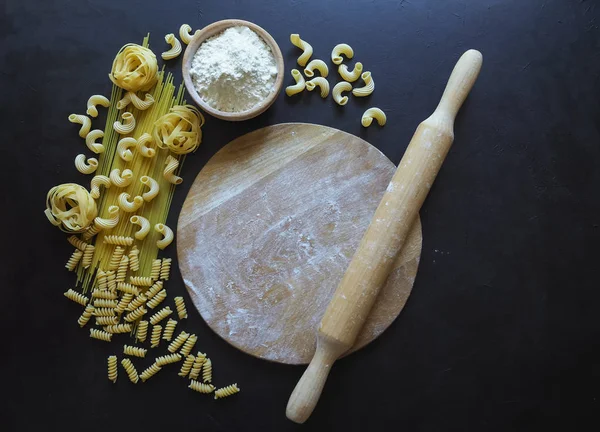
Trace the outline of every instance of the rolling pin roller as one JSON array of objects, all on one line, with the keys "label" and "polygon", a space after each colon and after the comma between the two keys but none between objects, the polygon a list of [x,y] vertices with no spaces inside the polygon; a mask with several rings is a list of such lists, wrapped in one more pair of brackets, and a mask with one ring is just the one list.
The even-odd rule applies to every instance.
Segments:
[{"label": "rolling pin roller", "polygon": [[453,126],[456,115],[476,80],[482,65],[482,54],[475,50],[469,50],[462,55],[452,72],[440,102],[433,114],[419,125],[351,261],[324,314],[317,333],[317,347],[314,357],[292,393],[287,406],[286,415],[292,421],[302,423],[308,419],[317,403],[332,365],[342,354],[351,348],[372,307],[380,289],[388,277],[397,254],[401,249],[413,223],[437,175],[453,141]]}]

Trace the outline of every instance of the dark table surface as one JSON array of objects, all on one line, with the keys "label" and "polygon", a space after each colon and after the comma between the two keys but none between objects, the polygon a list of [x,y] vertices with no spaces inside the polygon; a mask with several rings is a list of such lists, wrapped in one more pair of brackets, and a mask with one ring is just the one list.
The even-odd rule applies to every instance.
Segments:
[{"label": "dark table surface", "polygon": [[[0,6],[1,156],[3,237],[0,308],[3,430],[202,430],[347,430],[468,431],[548,430],[566,424],[570,430],[597,430],[600,399],[599,237],[600,187],[600,6],[592,0],[334,1],[311,2],[297,1],[61,1],[4,0]],[[213,154],[233,138],[266,125],[293,121],[326,124],[365,138],[398,164],[417,124],[434,110],[455,61],[468,47],[482,50],[484,68],[456,123],[454,145],[423,208],[423,255],[413,292],[401,316],[377,341],[335,365],[316,411],[304,427],[292,424],[284,416],[287,399],[304,368],[268,363],[239,352],[215,335],[193,309],[187,326],[199,335],[202,348],[212,356],[220,383],[238,381],[243,393],[220,403],[188,390],[175,373],[159,375],[144,385],[130,385],[123,373],[115,386],[106,380],[106,358],[116,347],[92,340],[75,323],[81,310],[61,295],[75,280],[63,267],[71,249],[62,233],[47,222],[43,214],[45,194],[55,183],[90,181],[74,171],[73,158],[83,147],[67,114],[84,110],[88,95],[111,91],[107,74],[116,51],[126,42],[139,42],[148,31],[155,51],[163,51],[163,34],[176,31],[184,21],[197,28],[224,18],[245,18],[268,29],[281,46],[289,72],[299,51],[289,43],[289,34],[296,31],[312,43],[316,57],[328,58],[332,45],[346,41],[376,78],[377,90],[368,100],[353,100],[342,109],[312,93],[289,99],[282,93],[272,108],[259,118],[236,125],[208,118],[199,152],[187,159],[168,221],[174,227],[192,179]],[[375,104],[388,113],[386,128],[361,129],[359,120],[362,110]],[[169,284],[171,295],[188,295],[177,270]],[[180,60],[167,66],[180,81]]]}]

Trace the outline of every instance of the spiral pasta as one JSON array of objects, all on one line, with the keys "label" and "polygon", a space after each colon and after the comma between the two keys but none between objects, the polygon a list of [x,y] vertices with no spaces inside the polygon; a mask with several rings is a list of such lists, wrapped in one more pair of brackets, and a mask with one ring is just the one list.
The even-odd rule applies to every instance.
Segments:
[{"label": "spiral pasta", "polygon": [[154,280],[158,280],[160,277],[160,275],[162,263],[161,259],[154,259],[152,262],[150,277]]},{"label": "spiral pasta", "polygon": [[80,261],[83,256],[83,252],[77,249],[72,253],[72,254],[66,264],[65,267],[68,271],[75,271],[76,268]]},{"label": "spiral pasta", "polygon": [[138,138],[137,143],[137,149],[140,154],[144,157],[150,158],[155,156],[156,150],[149,146],[154,143],[154,138],[147,132]]},{"label": "spiral pasta", "polygon": [[203,364],[202,371],[202,377],[204,382],[209,384],[212,380],[212,362],[210,358],[206,358]]},{"label": "spiral pasta", "polygon": [[152,278],[148,277],[135,276],[131,276],[130,279],[130,284],[138,286],[142,286],[149,287],[153,285],[153,281]]},{"label": "spiral pasta", "polygon": [[51,188],[47,194],[45,215],[52,224],[59,227],[62,231],[74,233],[84,231],[92,222],[97,214],[97,209],[96,202],[85,188],[77,184],[71,183],[66,183]]},{"label": "spiral pasta", "polygon": [[301,92],[305,89],[306,86],[304,77],[302,75],[297,69],[292,69],[291,72],[292,76],[295,80],[296,84],[286,87],[285,91],[287,96],[292,96]]},{"label": "spiral pasta", "polygon": [[135,215],[130,218],[130,223],[141,226],[140,228],[134,235],[135,239],[142,240],[147,236],[150,231],[150,227],[151,227],[150,223],[147,219],[139,215]]},{"label": "spiral pasta", "polygon": [[131,332],[133,327],[132,324],[126,323],[122,323],[118,324],[115,324],[104,327],[105,332],[116,334],[129,333]]},{"label": "spiral pasta", "polygon": [[170,315],[172,314],[172,309],[171,311],[170,307],[167,306],[165,307],[154,314],[149,319],[150,323],[154,325],[166,318]]},{"label": "spiral pasta", "polygon": [[119,246],[117,246],[114,250],[111,256],[108,267],[109,270],[117,270],[125,251],[123,247]]},{"label": "spiral pasta", "polygon": [[98,129],[94,129],[87,134],[85,138],[86,145],[89,149],[91,151],[97,154],[104,153],[105,149],[104,145],[96,142],[96,140],[104,137],[104,132]]},{"label": "spiral pasta", "polygon": [[162,368],[154,362],[153,364],[143,371],[139,376],[142,380],[144,382],[159,372]]},{"label": "spiral pasta", "polygon": [[147,349],[142,348],[128,345],[124,345],[123,347],[123,351],[124,355],[128,355],[137,357],[141,358],[145,358],[147,351]]},{"label": "spiral pasta", "polygon": [[139,289],[135,286],[129,283],[118,283],[117,286],[117,290],[125,293],[134,295],[135,296],[139,295]]},{"label": "spiral pasta", "polygon": [[162,239],[156,242],[157,247],[162,250],[166,248],[174,239],[174,233],[169,227],[164,224],[159,223],[155,225],[155,231],[163,235]]},{"label": "spiral pasta", "polygon": [[170,34],[165,35],[164,39],[167,44],[171,45],[171,48],[169,50],[162,53],[161,56],[163,60],[169,60],[173,59],[177,57],[181,54],[182,50],[181,44],[178,40],[173,33],[168,33]]},{"label": "spiral pasta", "polygon": [[162,338],[167,341],[171,341],[173,335],[178,322],[176,321],[177,320],[169,319],[166,325],[163,333]]},{"label": "spiral pasta", "polygon": [[155,361],[156,365],[161,366],[161,367],[167,364],[175,363],[181,360],[183,357],[179,354],[173,353],[175,354],[170,354],[157,357]]},{"label": "spiral pasta", "polygon": [[198,338],[195,334],[191,334],[187,339],[182,347],[180,352],[182,356],[186,357],[190,354],[196,343]]},{"label": "spiral pasta", "polygon": [[177,169],[178,169],[179,165],[179,161],[170,155],[169,155],[165,161],[166,166],[163,172],[163,177],[169,182],[176,185],[181,184],[183,180],[182,178],[174,174]]},{"label": "spiral pasta", "polygon": [[137,320],[147,313],[147,309],[143,306],[141,306],[129,313],[124,318],[126,322],[133,322]]},{"label": "spiral pasta", "polygon": [[174,353],[184,344],[189,337],[191,335],[184,331],[181,331],[179,335],[169,344],[168,349],[169,352]]},{"label": "spiral pasta", "polygon": [[92,305],[88,304],[82,313],[78,320],[78,323],[80,327],[84,327],[89,321],[93,313],[95,308]]},{"label": "spiral pasta", "polygon": [[129,264],[129,260],[128,256],[124,255],[123,255],[120,262],[116,273],[116,277],[115,279],[117,283],[126,281],[126,275],[128,270]]},{"label": "spiral pasta", "polygon": [[185,359],[183,363],[180,372],[177,374],[182,377],[186,377],[190,372],[194,363],[195,359],[196,358],[192,355],[188,355]]},{"label": "spiral pasta", "polygon": [[86,138],[86,137],[89,132],[91,128],[91,119],[85,115],[71,114],[68,116],[68,120],[72,123],[81,125],[79,132],[79,136],[82,138]]},{"label": "spiral pasta", "polygon": [[334,64],[338,65],[342,63],[344,58],[340,55],[345,55],[348,59],[352,59],[354,55],[354,51],[349,45],[345,44],[337,44],[333,49],[331,55],[331,59]]},{"label": "spiral pasta", "polygon": [[104,186],[106,190],[109,189],[112,183],[109,177],[102,175],[97,175],[92,178],[91,183],[91,187],[90,194],[94,199],[98,199],[100,196],[100,186]]},{"label": "spiral pasta", "polygon": [[117,357],[113,355],[108,357],[107,361],[108,379],[114,383],[116,383],[118,375]]},{"label": "spiral pasta", "polygon": [[104,331],[92,328],[91,330],[90,328],[90,337],[96,339],[101,340],[106,342],[110,342],[112,339],[112,334]]},{"label": "spiral pasta", "polygon": [[150,93],[146,93],[143,101],[135,92],[129,92],[126,93],[122,99],[118,101],[116,106],[118,110],[125,109],[131,102],[135,108],[142,111],[146,110],[152,106],[155,101],[153,97]]},{"label": "spiral pasta", "polygon": [[144,293],[140,293],[139,295],[135,297],[131,303],[127,306],[126,310],[128,311],[132,311],[138,308],[146,303],[147,299],[146,295]]},{"label": "spiral pasta", "polygon": [[94,312],[94,316],[99,317],[112,317],[116,316],[116,313],[115,308],[95,308]]},{"label": "spiral pasta", "polygon": [[199,376],[201,372],[202,368],[203,365],[206,360],[206,354],[199,352],[198,352],[196,356],[191,370],[189,374],[190,379],[192,379],[196,380]]},{"label": "spiral pasta", "polygon": [[143,205],[144,201],[141,196],[135,196],[131,201],[131,195],[125,192],[123,192],[119,195],[118,200],[119,208],[125,212],[130,213],[136,211]]},{"label": "spiral pasta", "polygon": [[117,298],[117,294],[110,291],[106,291],[96,289],[92,291],[92,296],[93,298],[104,299],[115,299]]},{"label": "spiral pasta", "polygon": [[116,332],[108,331],[108,327],[110,327],[115,326],[118,322],[118,317],[116,316],[97,316],[95,320],[96,321],[96,325],[107,326],[103,330],[109,333],[114,333]]},{"label": "spiral pasta", "polygon": [[107,288],[107,275],[105,271],[101,269],[99,269],[96,275],[96,280],[97,288],[100,290],[106,290]]},{"label": "spiral pasta", "polygon": [[348,66],[345,64],[339,64],[338,71],[343,80],[349,82],[353,82],[357,80],[361,75],[363,70],[363,66],[361,62],[357,62],[353,70],[351,71],[348,70]]},{"label": "spiral pasta", "polygon": [[215,397],[213,398],[217,399],[227,397],[237,393],[241,391],[240,390],[236,383],[217,390],[215,392]]},{"label": "spiral pasta", "polygon": [[361,119],[361,123],[363,127],[369,127],[372,123],[374,118],[380,126],[384,126],[387,119],[385,113],[380,109],[376,107],[373,107],[366,110],[363,114]]},{"label": "spiral pasta", "polygon": [[145,185],[150,189],[141,195],[144,201],[149,202],[153,200],[157,196],[159,192],[159,185],[157,181],[152,178],[148,176],[143,176],[140,178],[140,182]]},{"label": "spiral pasta", "polygon": [[158,78],[158,67],[156,57],[153,52],[149,49],[136,44],[125,44],[119,51],[115,57],[109,77],[114,84],[126,90],[135,92],[141,90],[149,90],[156,82]]},{"label": "spiral pasta", "polygon": [[163,290],[164,283],[161,281],[156,281],[148,290],[145,294],[149,300],[153,298],[156,294]]},{"label": "spiral pasta", "polygon": [[212,384],[206,384],[193,380],[191,380],[189,386],[187,387],[197,392],[205,394],[209,394],[213,392],[215,388]]},{"label": "spiral pasta", "polygon": [[147,338],[149,324],[147,320],[142,320],[138,323],[136,331],[136,338],[138,342],[145,342]]},{"label": "spiral pasta", "polygon": [[299,66],[304,67],[307,63],[311,56],[312,56],[313,50],[312,46],[308,43],[300,38],[299,34],[290,34],[290,40],[293,45],[303,50],[303,53],[298,57],[297,62]]},{"label": "spiral pasta", "polygon": [[305,67],[304,72],[305,76],[311,78],[314,76],[314,70],[318,70],[322,78],[326,78],[329,72],[327,64],[323,60],[316,59],[309,62],[307,66]]},{"label": "spiral pasta", "polygon": [[345,81],[341,81],[335,85],[332,91],[332,96],[334,100],[338,105],[342,106],[348,103],[348,96],[342,96],[342,92],[351,91],[352,89],[352,85]]},{"label": "spiral pasta", "polygon": [[139,249],[135,245],[130,249],[128,257],[129,256],[130,267],[131,271],[137,272],[138,271],[140,267],[139,262]]},{"label": "spiral pasta", "polygon": [[157,307],[162,301],[164,301],[167,296],[166,290],[162,289],[148,301],[147,306],[153,309]]},{"label": "spiral pasta", "polygon": [[116,308],[119,302],[115,299],[100,299],[96,298],[93,303],[94,307],[103,308]]},{"label": "spiral pasta", "polygon": [[86,247],[81,260],[81,264],[83,268],[89,268],[92,262],[95,250],[95,246],[90,244]]},{"label": "spiral pasta", "polygon": [[374,91],[375,85],[372,77],[371,72],[368,71],[361,74],[361,79],[365,82],[365,86],[352,90],[353,95],[357,97],[364,97],[370,95]]},{"label": "spiral pasta", "polygon": [[108,207],[108,212],[109,218],[104,218],[96,217],[94,220],[94,225],[98,228],[102,230],[109,230],[113,228],[118,224],[119,220],[119,207],[112,205]]},{"label": "spiral pasta", "polygon": [[90,116],[94,118],[98,116],[98,112],[97,107],[99,105],[105,107],[109,107],[110,103],[109,99],[102,95],[92,95],[87,102],[87,109],[86,113]]},{"label": "spiral pasta", "polygon": [[73,246],[83,252],[88,245],[88,244],[80,239],[76,236],[72,235],[67,238],[67,241]]},{"label": "spiral pasta", "polygon": [[96,227],[95,225],[91,225],[83,232],[82,236],[83,240],[89,240],[94,236],[100,232],[100,228]]},{"label": "spiral pasta", "polygon": [[186,307],[185,305],[184,298],[180,296],[178,296],[174,298],[174,300],[176,307],[177,312],[180,319],[184,319],[188,318]]},{"label": "spiral pasta", "polygon": [[160,325],[153,325],[152,329],[151,338],[151,348],[154,348],[159,346],[162,328],[162,326]]},{"label": "spiral pasta", "polygon": [[103,238],[103,242],[107,244],[110,244],[122,246],[131,246],[133,243],[133,238],[129,237],[130,236],[112,235],[108,235]]},{"label": "spiral pasta", "polygon": [[83,154],[78,154],[75,159],[75,166],[78,171],[83,174],[91,174],[97,170],[98,164],[98,160],[95,158],[88,158],[86,162],[86,156]]},{"label": "spiral pasta", "polygon": [[204,124],[204,118],[197,108],[191,105],[176,105],[171,108],[169,112],[155,121],[152,135],[157,146],[161,148],[167,148],[172,152],[179,155],[186,154],[195,151],[201,143],[202,137],[202,132],[201,128]]},{"label": "spiral pasta", "polygon": [[126,137],[121,139],[120,139],[117,145],[117,153],[122,160],[129,162],[133,160],[133,154],[131,149],[135,149],[137,146],[137,140],[131,137]]},{"label": "spiral pasta", "polygon": [[169,280],[172,260],[171,258],[163,258],[162,261],[160,269],[160,279],[165,280]]},{"label": "spiral pasta", "polygon": [[194,36],[199,33],[198,29],[194,34],[194,35],[191,34],[192,28],[187,24],[182,24],[179,30],[179,36],[181,40],[185,45],[189,44]]},{"label": "spiral pasta", "polygon": [[112,292],[116,292],[117,285],[115,272],[113,270],[109,270],[105,273],[107,273],[107,289]]},{"label": "spiral pasta", "polygon": [[320,96],[325,99],[328,95],[330,90],[329,82],[325,78],[321,77],[316,77],[306,82],[306,89],[309,91],[313,91],[317,85],[321,89]]},{"label": "spiral pasta", "polygon": [[129,358],[125,358],[121,360],[121,363],[127,374],[130,381],[135,384],[139,381],[139,377],[137,371]]}]

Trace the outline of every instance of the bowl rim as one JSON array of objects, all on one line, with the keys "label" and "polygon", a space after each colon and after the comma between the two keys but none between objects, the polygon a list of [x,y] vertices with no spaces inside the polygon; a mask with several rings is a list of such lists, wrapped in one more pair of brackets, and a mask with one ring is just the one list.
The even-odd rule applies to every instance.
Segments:
[{"label": "bowl rim", "polygon": [[[274,102],[277,98],[282,88],[284,72],[284,62],[282,53],[277,43],[271,35],[263,28],[251,22],[239,19],[225,19],[209,24],[200,30],[196,31],[193,37],[184,52],[182,64],[182,73],[185,86],[188,93],[194,101],[202,110],[215,117],[220,119],[232,121],[241,121],[256,117],[268,109]],[[222,32],[228,28],[238,26],[245,26],[256,32],[270,48],[273,54],[277,68],[277,75],[271,93],[261,102],[248,110],[239,112],[228,112],[217,110],[204,101],[195,88],[189,72],[194,55],[200,46],[205,40]]]}]

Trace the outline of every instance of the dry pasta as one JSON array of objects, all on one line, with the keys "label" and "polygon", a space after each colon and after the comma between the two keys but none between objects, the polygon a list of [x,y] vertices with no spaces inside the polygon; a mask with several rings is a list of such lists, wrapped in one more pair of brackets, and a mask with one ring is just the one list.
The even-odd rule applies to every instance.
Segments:
[{"label": "dry pasta", "polygon": [[139,269],[139,249],[135,245],[130,249],[129,253],[130,269],[136,273]]},{"label": "dry pasta", "polygon": [[118,375],[117,357],[113,355],[108,357],[107,362],[108,375],[108,379],[114,383],[116,383]]},{"label": "dry pasta", "polygon": [[142,348],[128,345],[124,345],[123,350],[124,355],[134,356],[137,357],[141,358],[145,358],[147,351],[147,349]]},{"label": "dry pasta", "polygon": [[82,237],[85,240],[89,240],[94,236],[99,233],[101,229],[95,225],[91,225],[93,226],[90,226],[83,232]]},{"label": "dry pasta", "polygon": [[215,397],[213,398],[217,399],[227,397],[237,393],[241,391],[240,390],[236,383],[217,390],[215,392]]},{"label": "dry pasta", "polygon": [[130,169],[126,169],[122,172],[117,167],[110,172],[110,177],[111,183],[117,187],[122,188],[129,186],[133,180],[133,173]]},{"label": "dry pasta", "polygon": [[116,316],[97,316],[95,320],[97,325],[106,326],[103,331],[107,331],[109,333],[116,333],[113,331],[109,331],[108,328],[114,326],[118,323],[118,317]]},{"label": "dry pasta", "polygon": [[346,56],[348,59],[352,59],[354,55],[353,49],[349,45],[345,44],[337,44],[333,49],[331,55],[332,62],[337,65],[341,64],[343,61],[342,55]]},{"label": "dry pasta", "polygon": [[87,105],[87,109],[86,113],[90,116],[96,118],[98,115],[97,105],[105,107],[109,107],[110,103],[109,99],[102,95],[92,95],[88,100]]},{"label": "dry pasta", "polygon": [[141,226],[140,228],[134,235],[135,239],[142,240],[147,236],[150,231],[150,227],[151,227],[150,223],[147,219],[139,215],[135,215],[130,218],[130,223]]},{"label": "dry pasta", "polygon": [[162,368],[155,363],[153,363],[153,364],[143,371],[139,376],[144,382],[153,376],[161,370]]},{"label": "dry pasta", "polygon": [[[113,129],[120,135],[126,135],[131,133],[135,128],[136,122],[135,118],[132,113],[128,112],[124,112],[121,117],[123,121],[115,121],[113,125]],[[127,158],[123,160],[128,160]]]},{"label": "dry pasta", "polygon": [[167,296],[166,289],[165,291],[164,289],[160,291],[148,301],[147,306],[153,309],[159,305],[162,301],[164,301]]},{"label": "dry pasta", "polygon": [[164,224],[155,224],[155,231],[163,235],[162,239],[156,242],[157,247],[162,250],[166,248],[174,239],[174,233],[169,227]]},{"label": "dry pasta", "polygon": [[104,331],[92,328],[91,330],[90,328],[90,337],[96,339],[101,340],[106,342],[110,342],[112,339],[112,334]]},{"label": "dry pasta", "polygon": [[115,299],[100,299],[96,298],[93,303],[94,307],[103,308],[116,308],[119,302]]},{"label": "dry pasta", "polygon": [[112,253],[108,267],[109,270],[117,270],[118,268],[125,251],[123,247],[119,246],[117,246]]},{"label": "dry pasta", "polygon": [[292,76],[295,80],[296,84],[286,87],[285,91],[287,96],[292,96],[301,92],[305,89],[306,86],[304,78],[300,72],[296,69],[292,69],[291,72]]},{"label": "dry pasta", "polygon": [[160,279],[165,280],[169,280],[172,260],[171,258],[163,258],[162,261],[160,269]]},{"label": "dry pasta", "polygon": [[363,127],[369,127],[372,123],[374,118],[380,126],[384,126],[386,123],[386,116],[384,112],[380,109],[376,107],[373,107],[366,110],[362,116],[361,123]]},{"label": "dry pasta", "polygon": [[128,322],[133,322],[139,319],[144,315],[147,313],[147,309],[145,307],[141,306],[140,307],[127,314],[124,319]]},{"label": "dry pasta", "polygon": [[190,335],[184,331],[183,331],[169,344],[168,349],[168,351],[172,353],[176,352],[186,341]]},{"label": "dry pasta", "polygon": [[94,306],[88,304],[82,314],[78,319],[78,323],[80,327],[84,327],[89,321],[94,311]]},{"label": "dry pasta", "polygon": [[117,285],[115,272],[113,270],[109,270],[105,273],[107,273],[107,289],[112,292],[116,292]]},{"label": "dry pasta", "polygon": [[133,364],[129,358],[125,358],[121,360],[121,363],[127,374],[130,381],[135,384],[139,381],[138,373]]},{"label": "dry pasta", "polygon": [[131,276],[130,279],[130,284],[138,286],[145,286],[149,287],[153,285],[153,281],[151,277]]},{"label": "dry pasta", "polygon": [[339,64],[338,71],[343,80],[349,82],[353,82],[357,80],[361,75],[363,70],[363,66],[361,62],[357,62],[353,70],[351,71],[348,70],[348,66],[345,64]]},{"label": "dry pasta", "polygon": [[322,78],[326,78],[329,72],[327,64],[323,60],[316,59],[309,62],[304,71],[305,76],[311,78],[314,76],[314,70],[318,70]]},{"label": "dry pasta", "polygon": [[89,132],[85,137],[86,145],[91,151],[97,154],[104,153],[105,149],[104,145],[96,142],[96,140],[104,137],[104,131],[96,129]]},{"label": "dry pasta", "polygon": [[145,342],[147,338],[148,329],[149,325],[148,321],[144,320],[141,320],[138,324],[136,331],[136,337],[137,341],[141,342]]},{"label": "dry pasta", "polygon": [[81,261],[81,264],[83,268],[89,268],[92,262],[93,256],[94,256],[95,246],[90,244],[89,244],[84,251]]},{"label": "dry pasta", "polygon": [[303,53],[298,57],[297,62],[299,66],[304,67],[307,63],[311,56],[312,56],[313,50],[312,46],[305,41],[300,38],[299,34],[290,34],[290,40],[293,45],[303,50]]},{"label": "dry pasta", "polygon": [[189,44],[194,36],[199,33],[198,29],[194,34],[194,35],[191,34],[192,28],[187,24],[182,24],[179,30],[179,36],[181,40],[185,45]]},{"label": "dry pasta", "polygon": [[160,259],[154,259],[152,262],[151,272],[150,277],[154,280],[158,280],[160,277],[161,268],[162,264],[162,260]]},{"label": "dry pasta", "polygon": [[120,262],[117,270],[115,279],[117,283],[125,281],[129,265],[129,259],[127,255],[123,255]]},{"label": "dry pasta", "polygon": [[65,266],[66,269],[70,271],[75,271],[76,268],[80,261],[83,256],[83,252],[77,249],[76,249],[71,256],[67,262]]},{"label": "dry pasta", "polygon": [[191,334],[185,342],[180,351],[181,355],[185,357],[188,356],[191,352],[196,343],[198,338],[195,334]]},{"label": "dry pasta", "polygon": [[154,143],[154,138],[147,132],[138,138],[137,143],[137,149],[140,154],[144,157],[150,158],[155,156],[156,150],[149,146]]},{"label": "dry pasta", "polygon": [[126,108],[131,102],[135,108],[141,111],[147,110],[151,106],[153,105],[155,101],[153,97],[150,93],[146,93],[143,101],[135,92],[129,92],[126,93],[122,99],[118,101],[116,107],[120,110]]},{"label": "dry pasta", "polygon": [[206,358],[203,364],[202,371],[202,377],[204,382],[209,384],[212,380],[212,362],[210,358]]},{"label": "dry pasta", "polygon": [[156,82],[158,78],[158,67],[156,57],[153,52],[149,49],[136,44],[125,44],[119,51],[115,57],[109,77],[114,84],[126,90],[135,92],[141,90],[149,90]]},{"label": "dry pasta", "polygon": [[157,196],[159,192],[159,185],[157,181],[152,178],[148,176],[143,176],[140,178],[140,182],[145,185],[150,189],[141,195],[144,201],[149,202],[153,200]]},{"label": "dry pasta", "polygon": [[173,335],[178,322],[175,320],[171,319],[170,318],[165,326],[165,327],[162,338],[167,341],[171,341]]},{"label": "dry pasta", "polygon": [[177,374],[182,377],[186,377],[190,372],[195,361],[195,357],[192,355],[188,355],[185,359],[183,363],[180,372]]},{"label": "dry pasta", "polygon": [[108,207],[108,212],[109,218],[104,218],[96,217],[94,220],[94,225],[98,228],[102,230],[109,230],[113,228],[118,224],[119,220],[119,207],[112,205]]},{"label": "dry pasta", "polygon": [[171,45],[171,48],[169,50],[162,53],[161,56],[163,60],[169,60],[173,59],[177,57],[181,54],[182,50],[181,44],[178,40],[173,33],[168,33],[170,34],[165,35],[164,39],[167,44]]},{"label": "dry pasta", "polygon": [[133,160],[133,153],[131,149],[135,149],[137,146],[137,140],[131,137],[126,137],[119,140],[117,147],[117,153],[122,160],[129,162]]},{"label": "dry pasta", "polygon": [[172,310],[167,306],[157,312],[149,318],[150,323],[154,325],[166,318],[170,315],[172,314]]},{"label": "dry pasta", "polygon": [[127,283],[118,283],[117,286],[117,290],[126,293],[131,294],[135,296],[139,295],[139,289],[135,286],[131,284]]},{"label": "dry pasta", "polygon": [[306,82],[306,89],[309,91],[313,91],[317,85],[321,89],[320,95],[322,98],[326,98],[328,96],[330,88],[329,83],[325,78],[321,77],[316,77]]},{"label": "dry pasta", "polygon": [[131,246],[133,243],[133,238],[132,238],[128,236],[112,235],[108,235],[103,238],[104,243],[109,244],[124,246]]},{"label": "dry pasta", "polygon": [[78,171],[83,174],[91,174],[97,170],[98,164],[98,160],[95,158],[88,158],[86,161],[86,156],[83,154],[78,154],[75,159],[75,166]]},{"label": "dry pasta", "polygon": [[79,124],[81,125],[79,132],[79,136],[85,139],[91,128],[91,119],[85,115],[71,114],[68,116],[68,120],[72,123]]},{"label": "dry pasta", "polygon": [[138,308],[146,303],[147,299],[145,294],[143,292],[134,298],[134,300],[127,306],[126,310],[128,311],[132,311]]},{"label": "dry pasta", "polygon": [[98,290],[93,290],[92,292],[92,296],[93,298],[112,299],[116,299],[117,297],[116,293],[110,292],[112,291]]},{"label": "dry pasta", "polygon": [[94,316],[99,317],[114,317],[116,314],[115,308],[95,308],[94,312]]},{"label": "dry pasta", "polygon": [[76,236],[72,235],[68,237],[67,241],[73,246],[78,249],[82,251],[86,250],[85,249],[88,245],[89,244],[81,240]]},{"label": "dry pasta", "polygon": [[177,185],[182,183],[183,179],[174,174],[177,169],[178,169],[179,165],[179,161],[173,157],[169,155],[165,161],[166,166],[163,172],[163,176],[169,183]]},{"label": "dry pasta", "polygon": [[153,298],[156,294],[163,290],[164,283],[161,281],[156,281],[148,290],[145,294],[149,300]]},{"label": "dry pasta", "polygon": [[202,367],[206,359],[206,354],[204,354],[200,352],[198,352],[197,356],[196,356],[191,370],[189,374],[190,379],[194,379],[195,380],[199,377],[200,373],[201,373]]},{"label": "dry pasta", "polygon": [[215,388],[212,384],[206,384],[193,380],[191,380],[189,385],[188,387],[193,390],[197,392],[205,394],[209,394],[213,392]]},{"label": "dry pasta", "polygon": [[361,74],[361,77],[365,84],[365,86],[352,90],[353,95],[357,97],[364,97],[370,95],[374,91],[375,85],[372,77],[371,72],[368,71]]},{"label": "dry pasta", "polygon": [[157,357],[155,361],[156,364],[161,367],[167,364],[175,363],[181,360],[181,355],[179,354],[173,353],[175,354],[170,354]]},{"label": "dry pasta", "polygon": [[82,232],[90,225],[98,213],[96,203],[87,190],[78,184],[70,183],[54,186],[47,194],[45,215],[51,223],[66,232]]},{"label": "dry pasta", "polygon": [[345,81],[341,81],[335,85],[332,91],[332,96],[334,100],[338,105],[342,106],[348,103],[348,96],[342,96],[342,92],[351,91],[352,89],[352,85]]},{"label": "dry pasta", "polygon": [[130,213],[136,211],[143,205],[144,201],[141,196],[135,196],[131,201],[131,195],[125,192],[124,192],[119,195],[118,200],[119,208],[125,212]]},{"label": "dry pasta", "polygon": [[97,175],[92,178],[91,183],[91,187],[90,194],[94,199],[98,199],[100,196],[100,186],[104,186],[107,190],[112,185],[110,178],[106,176],[102,175]]},{"label": "dry pasta", "polygon": [[161,148],[167,148],[172,152],[179,155],[186,154],[195,151],[201,143],[202,137],[202,132],[201,128],[204,124],[204,118],[196,107],[189,105],[177,105],[172,107],[168,113],[162,116],[155,121],[152,135],[157,146]]},{"label": "dry pasta", "polygon": [[107,274],[104,270],[100,269],[99,269],[97,273],[96,278],[97,286],[99,290],[106,290],[107,288]]},{"label": "dry pasta", "polygon": [[174,300],[179,318],[184,319],[188,318],[187,312],[184,300],[184,298],[180,296],[178,296],[174,298]]},{"label": "dry pasta", "polygon": [[161,325],[153,325],[152,329],[151,338],[151,348],[154,348],[159,346],[162,327]]},{"label": "dry pasta", "polygon": [[109,333],[117,334],[124,333],[129,333],[131,332],[133,327],[132,324],[126,323],[122,323],[120,324],[109,325],[105,327],[104,326],[104,330]]}]

